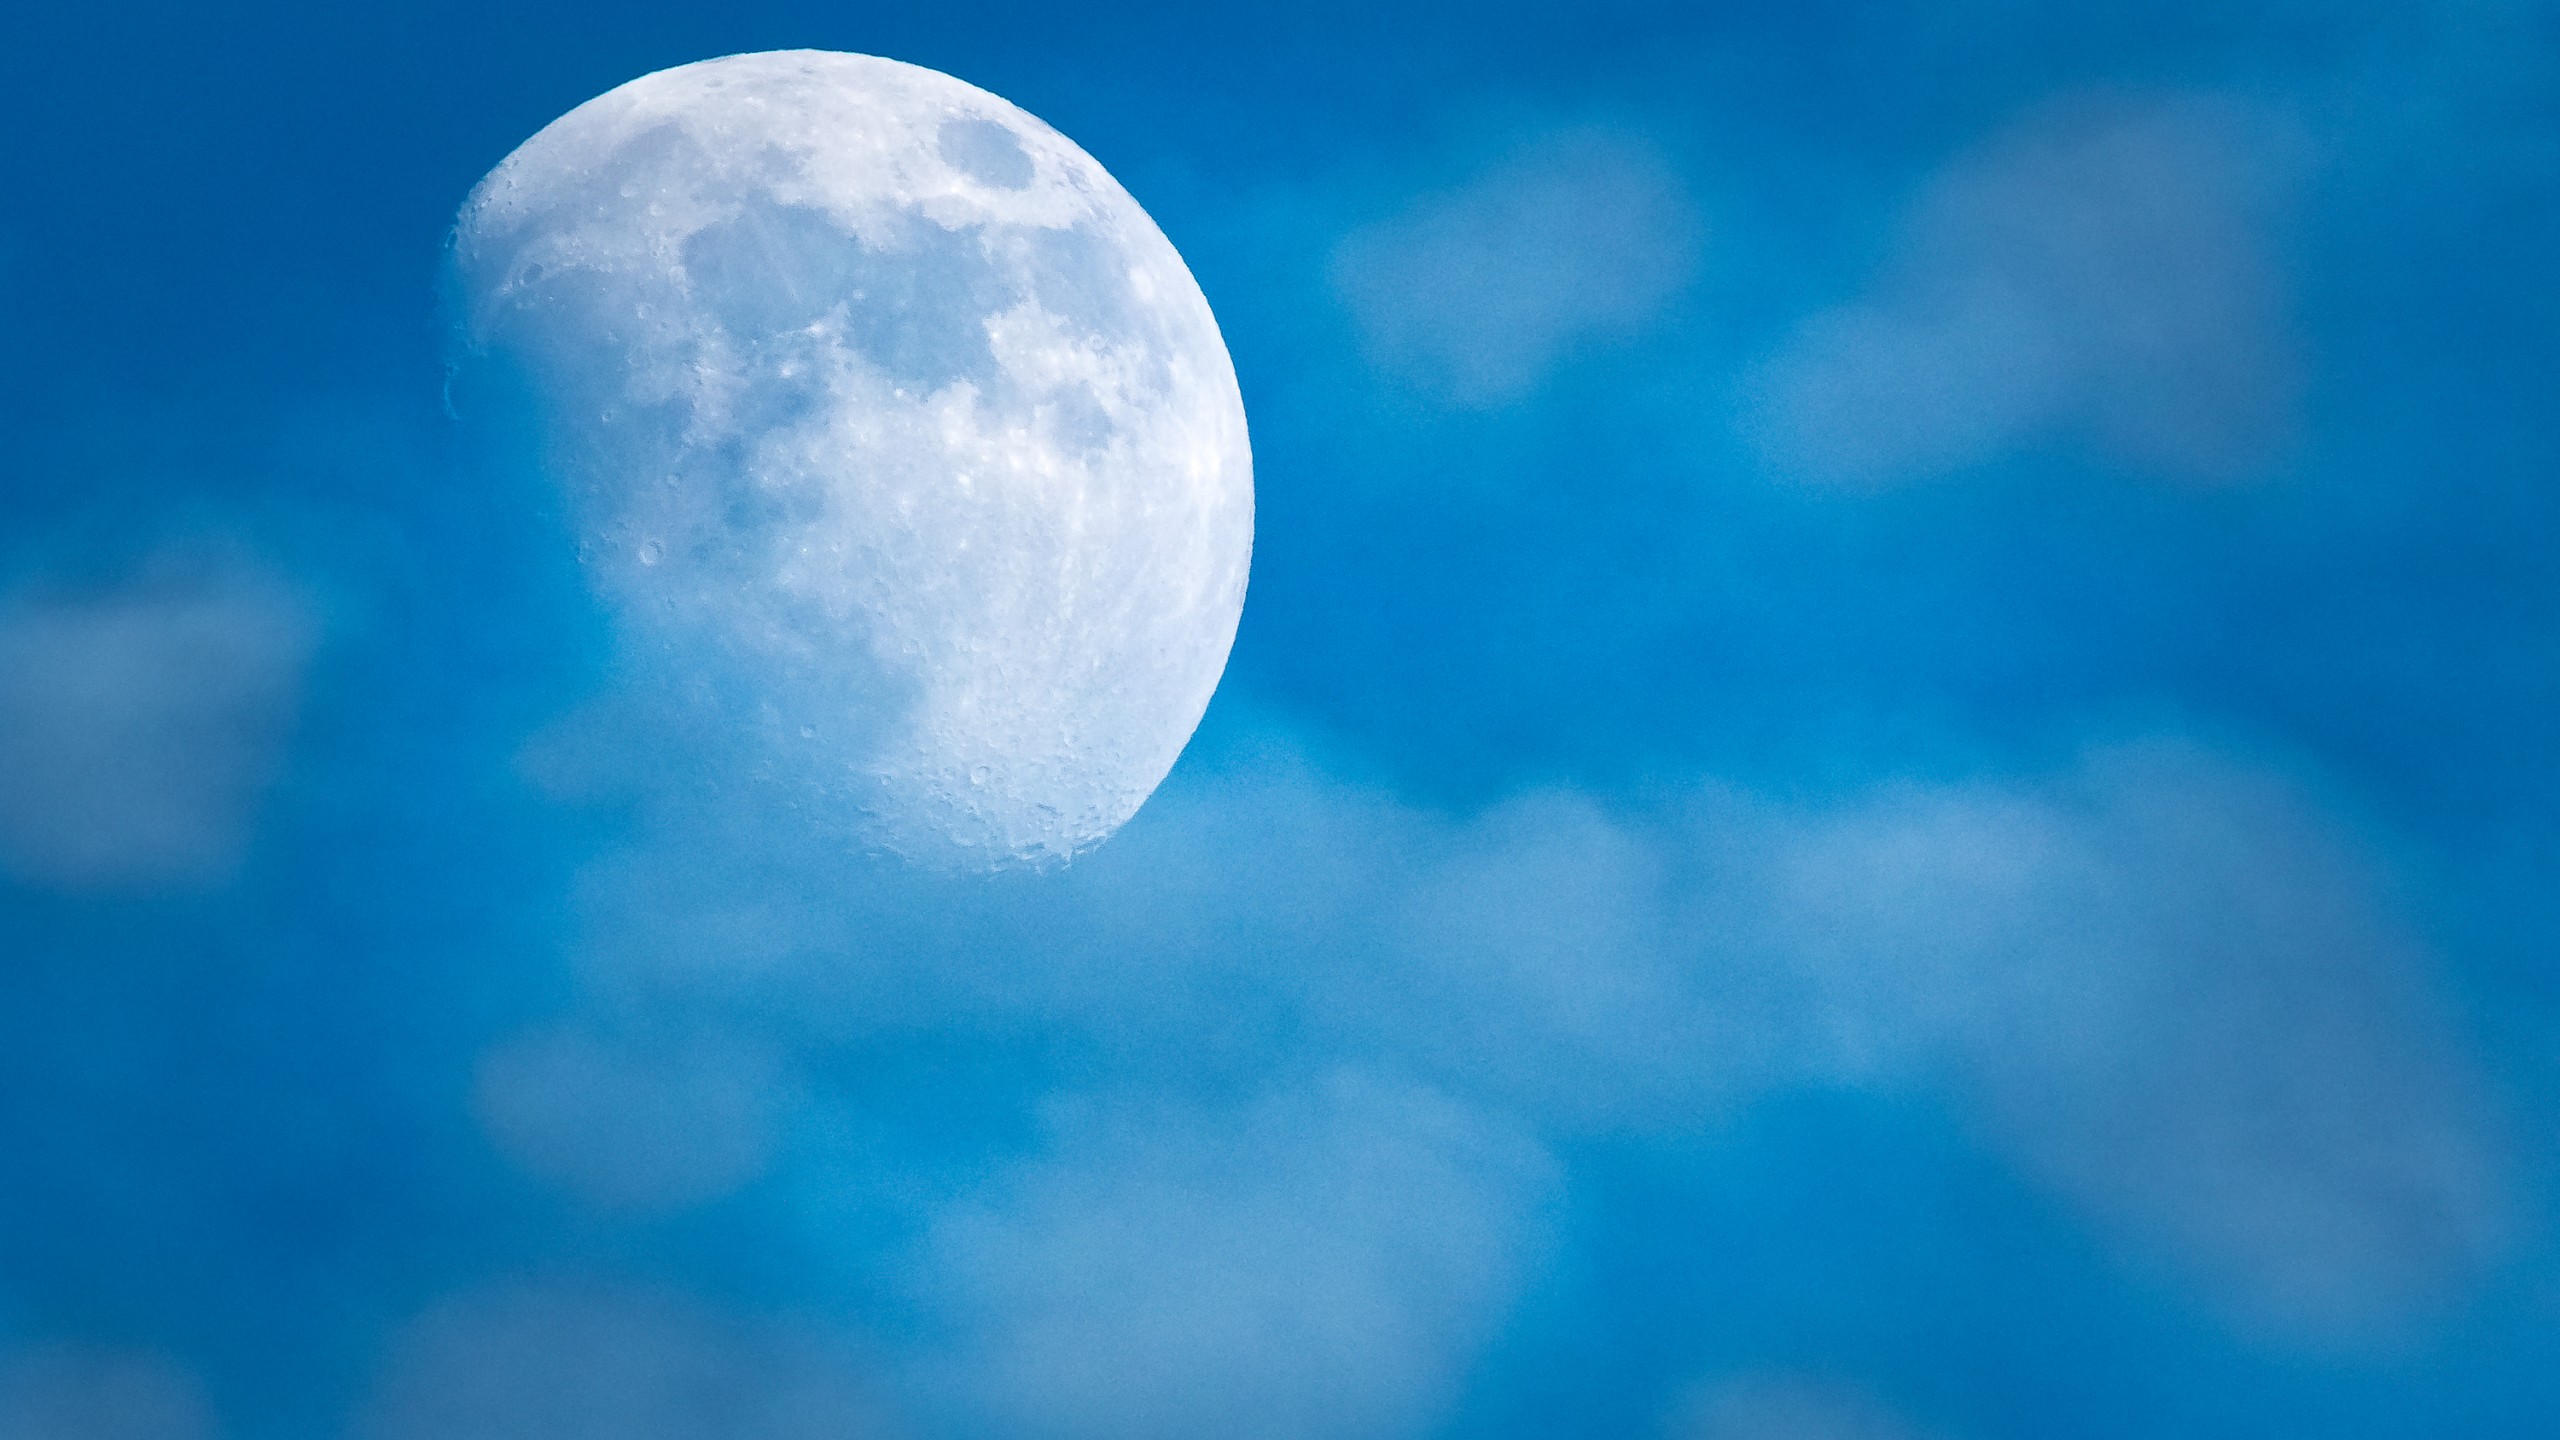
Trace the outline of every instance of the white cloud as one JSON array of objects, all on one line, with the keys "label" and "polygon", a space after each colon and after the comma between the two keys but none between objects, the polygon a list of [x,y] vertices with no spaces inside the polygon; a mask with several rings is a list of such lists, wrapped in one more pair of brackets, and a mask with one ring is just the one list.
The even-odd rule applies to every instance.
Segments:
[{"label": "white cloud", "polygon": [[748,1322],[654,1290],[554,1282],[504,1285],[455,1297],[418,1316],[395,1339],[355,1428],[361,1440],[855,1440],[892,1433],[875,1403],[857,1355],[816,1329],[772,1322]]},{"label": "white cloud", "polygon": [[1372,363],[1461,405],[1489,407],[1532,391],[1554,366],[1587,345],[1631,336],[1645,329],[1696,275],[1702,243],[1701,219],[1676,169],[1652,144],[1633,134],[1590,127],[1543,136],[1453,189],[1419,197],[1401,214],[1354,231],[1338,243],[1331,266],[1335,291],[1352,315]]},{"label": "white cloud", "polygon": [[770,1062],[714,1037],[694,1036],[670,1043],[612,1042],[572,1028],[529,1032],[486,1052],[477,1067],[473,1110],[500,1151],[529,1172],[609,1210],[674,1210],[720,1198],[753,1180],[764,1170],[775,1148],[781,1081]]},{"label": "white cloud", "polygon": [[1429,1432],[1537,1261],[1554,1184],[1547,1159],[1528,1139],[1440,1094],[1341,1073],[1311,1088],[1274,1092],[1231,1112],[1150,1101],[1071,1108],[1059,1118],[1051,1148],[939,1222],[922,1263],[932,1304],[965,1337],[940,1374],[975,1433],[1060,1437],[1386,1440]]},{"label": "white cloud", "polygon": [[69,890],[197,887],[221,883],[244,857],[260,803],[280,765],[317,631],[306,604],[267,570],[234,554],[164,557],[124,583],[105,590],[26,589],[0,603],[0,852],[0,868],[28,883]]},{"label": "white cloud", "polygon": [[213,1440],[219,1432],[199,1383],[190,1372],[160,1355],[52,1343],[0,1354],[0,1436],[10,1440]]},{"label": "white cloud", "polygon": [[1747,428],[1775,466],[1825,483],[1888,484],[1954,473],[2017,447],[2067,438],[2135,471],[2195,482],[2246,478],[2274,461],[2288,437],[2298,377],[2278,269],[2264,231],[2273,163],[2272,127],[2240,109],[2197,100],[2094,97],[2045,106],[1947,167],[1910,206],[1886,269],[1865,299],[1810,318],[1756,376]]}]

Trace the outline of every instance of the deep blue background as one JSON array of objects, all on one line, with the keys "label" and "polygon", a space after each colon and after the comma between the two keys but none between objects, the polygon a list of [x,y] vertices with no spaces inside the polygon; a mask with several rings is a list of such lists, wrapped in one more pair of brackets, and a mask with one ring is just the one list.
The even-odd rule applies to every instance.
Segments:
[{"label": "deep blue background", "polygon": [[[892,1434],[992,1424],[913,1376],[959,1322],[901,1288],[929,1216],[1036,1147],[1048,1096],[1161,1091],[1211,1105],[1343,1057],[1456,1096],[1553,1165],[1508,1279],[1445,1304],[1472,1317],[1394,1382],[1432,1401],[1342,1414],[1341,1435],[2527,1436],[2560,1414],[2560,1266],[2549,1241],[2560,980],[2554,961],[2560,395],[2560,19],[2538,4],[1641,6],[877,7],[739,4],[19,7],[0,26],[0,570],[12,594],[109,594],[170,548],[236,547],[314,618],[289,730],[234,867],[182,883],[0,877],[0,1340],[160,1358],[234,1437],[378,1433],[385,1348],[441,1297],[514,1276],[653,1285],[724,1314],[788,1314],[852,1336]],[[2167,735],[2205,755],[2150,792],[2221,815],[2226,773],[2274,776],[2312,832],[2308,914],[2373,912],[2393,935],[2345,1033],[2432,1059],[2333,1065],[2426,1090],[2383,1141],[2451,1126],[2495,1224],[2455,1241],[2406,1220],[2421,1295],[2265,1320],[2253,1282],[2182,1250],[2185,1220],[2116,1220],[2034,1122],[2002,1120],[2013,1035],[1997,1024],[1894,1077],[1778,1059],[1786,1078],[1675,1089],[1676,1122],[1571,1119],[1403,1051],[1396,1005],[1315,1041],[1255,1008],[1314,952],[1391,970],[1402,952],[1280,879],[1163,944],[1227,976],[1141,1041],[1094,1023],[920,999],[896,1025],[785,1040],[803,1128],[861,1141],[791,1141],[747,1190],[637,1214],[586,1204],[494,1150],[467,1097],[489,1046],[583,1005],[581,876],[648,824],[526,784],[519,749],[598,684],[608,643],[538,480],[478,466],[443,411],[438,253],[460,197],[511,147],[575,103],[645,71],[726,52],[802,46],[882,54],[949,71],[1039,114],[1110,167],[1185,253],[1227,332],[1254,427],[1259,520],[1252,594],[1225,686],[1175,792],[1212,816],[1279,743],[1337,789],[1404,814],[1359,859],[1511,845],[1505,800],[1561,789],[1653,838],[1702,790],[1850,826],[1906,793],[2017,796],[2090,821],[2117,896],[2190,893],[2110,828],[2133,801],[2074,779],[2089,748]],[[1755,387],[1816,315],[1919,287],[1929,200],[2078,104],[2222,115],[2117,217],[2189,203],[2245,233],[2287,377],[2270,445],[2202,478],[2112,451],[2062,409],[1953,461],[1829,483],[1754,442]],[[1370,343],[1343,244],[1512,175],[1545,134],[1598,130],[1697,222],[1695,261],[1633,321],[1574,329],[1501,396],[1464,395]],[[888,899],[865,952],[920,971],[1042,949],[1036,926]],[[2144,1086],[2248,1089],[2253,1054],[2282,1050],[2320,1096],[2334,1058],[2246,1033],[2199,1059],[2152,1034],[2184,1012],[2142,1009]],[[1570,211],[1486,248],[1478,301],[1585,286]],[[2286,934],[2296,900],[2258,900],[2247,841],[2212,850],[2203,893]],[[1531,871],[1525,910],[1571,930],[1580,891]],[[2247,1111],[2274,1171],[2308,1099]],[[1303,853],[1233,839],[1203,866],[1287,871]],[[1028,1432],[1151,1434],[1149,1413],[1111,1424],[1013,1419]],[[2361,1169],[2300,1141],[2357,1216]],[[2241,991],[2252,964],[2173,938]],[[2049,925],[2024,964],[2080,965]],[[2268,972],[2327,984],[2319,945]],[[1704,900],[1672,927],[1725,933]]]}]

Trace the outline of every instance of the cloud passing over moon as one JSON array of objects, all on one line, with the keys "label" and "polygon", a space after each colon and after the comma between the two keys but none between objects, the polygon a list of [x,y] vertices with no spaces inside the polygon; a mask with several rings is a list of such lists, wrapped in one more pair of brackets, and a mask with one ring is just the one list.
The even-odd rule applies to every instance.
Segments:
[{"label": "cloud passing over moon", "polygon": [[0,59],[0,1177],[0,1440],[2560,1440],[2560,332],[2560,59],[2532,5],[2110,4],[1168,6],[278,3],[16,8]]},{"label": "cloud passing over moon", "polygon": [[781,51],[685,65],[622,85],[547,126],[488,175],[463,206],[451,252],[460,367],[475,389],[519,406],[565,494],[587,576],[644,669],[690,713],[746,747],[755,784],[848,843],[961,870],[1050,862],[1107,839],[1167,774],[1215,689],[1240,615],[1253,529],[1249,446],[1234,371],[1205,299],[1170,242],[1096,161],[1035,117],[946,75],[881,58]]}]

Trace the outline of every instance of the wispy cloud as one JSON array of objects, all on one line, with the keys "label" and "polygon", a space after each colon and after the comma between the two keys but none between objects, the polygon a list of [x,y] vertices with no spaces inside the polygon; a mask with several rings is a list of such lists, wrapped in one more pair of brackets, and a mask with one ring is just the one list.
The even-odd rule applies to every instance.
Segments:
[{"label": "wispy cloud", "polygon": [[2076,770],[2046,779],[1892,793],[1797,827],[1777,851],[1778,926],[1792,936],[1846,1075],[1937,1069],[1974,1100],[1991,1141],[2140,1256],[2163,1258],[2244,1323],[2298,1339],[2340,1339],[2420,1313],[2498,1258],[2508,1237],[2513,1182],[2492,1115],[2444,1012],[2431,959],[2385,904],[2390,885],[2372,861],[2285,778],[2184,742],[2095,751]]},{"label": "wispy cloud", "polygon": [[1731,1375],[1700,1388],[1678,1411],[1667,1430],[1667,1440],[1935,1440],[1882,1403],[1853,1386],[1807,1376],[1774,1371]]},{"label": "wispy cloud", "polygon": [[48,1344],[0,1353],[0,1435],[13,1440],[218,1440],[219,1430],[201,1386],[191,1371],[158,1354],[66,1344]]},{"label": "wispy cloud", "polygon": [[1374,365],[1462,407],[1487,407],[1517,400],[1538,386],[1556,365],[1589,348],[1642,333],[1695,276],[1705,244],[1702,219],[1677,169],[1655,145],[1635,133],[1590,126],[1537,137],[1455,187],[1418,197],[1402,213],[1355,230],[1337,242],[1330,277]]},{"label": "wispy cloud", "polygon": [[221,883],[243,860],[261,801],[278,772],[319,630],[307,602],[269,569],[234,551],[166,552],[118,583],[100,587],[31,584],[0,602],[0,825],[0,867],[27,883],[68,890],[195,888]]},{"label": "wispy cloud", "polygon": [[2066,442],[2135,472],[2194,482],[2246,479],[2273,463],[2289,439],[2299,378],[2283,275],[2268,235],[2281,150],[2270,119],[2237,104],[2192,97],[2080,96],[2044,105],[1946,166],[1909,205],[1884,268],[1865,298],[1811,317],[1753,378],[1746,430],[1779,470],[1817,481],[1877,486],[1947,475],[2029,445]]},{"label": "wispy cloud", "polygon": [[857,1354],[821,1329],[785,1321],[742,1318],[650,1289],[565,1281],[502,1284],[449,1298],[411,1321],[394,1341],[354,1431],[363,1440],[724,1440],[857,1440],[894,1433],[881,1420]]},{"label": "wispy cloud", "polygon": [[[1642,808],[1554,790],[1455,818],[1338,779],[1284,747],[1246,745],[1184,775],[1112,846],[1042,886],[916,887],[771,842],[780,829],[692,816],[596,870],[588,888],[588,983],[600,1013],[762,1013],[810,1054],[930,1032],[1019,1038],[1073,1062],[1056,1083],[1119,1097],[1059,1130],[1055,1149],[941,1232],[986,1351],[975,1358],[1024,1425],[1128,1425],[1066,1390],[1065,1335],[1112,1332],[1148,1375],[1209,1376],[1283,1414],[1287,1384],[1224,1332],[1331,1323],[1272,1309],[1257,1268],[1294,1233],[1339,1246],[1345,1291],[1369,1282],[1357,1195],[1434,1189],[1448,1213],[1499,1213],[1510,1180],[1474,1189],[1457,1161],[1383,1160],[1422,1114],[1429,1130],[1699,1146],[1757,1098],[1815,1085],[1943,1095],[1995,1151],[2117,1247],[2131,1273],[2164,1276],[2247,1330],[2283,1343],[2325,1344],[2420,1319],[2504,1255],[2515,1186],[2493,1111],[2440,999],[2433,957],[2393,911],[2391,872],[2300,778],[2170,734],[2093,750],[2061,769],[1777,799],[1708,783]],[[1375,1081],[1221,1113],[1237,1076],[1300,1076],[1343,1065]],[[1109,1260],[1105,1233],[1165,1237],[1164,1271]],[[1176,1264],[1172,1250],[1227,1257],[1231,1287]],[[1168,1378],[1167,1414],[1208,1403]],[[1469,1292],[1488,1314],[1508,1291],[1490,1282]]]},{"label": "wispy cloud", "polygon": [[774,1148],[783,1083],[761,1056],[721,1037],[706,1035],[606,1039],[579,1027],[529,1031],[485,1052],[477,1066],[473,1109],[494,1145],[524,1169],[607,1209],[641,1211],[684,1208],[729,1194],[762,1173]]},{"label": "wispy cloud", "polygon": [[[1994,1440],[2003,1435],[2528,1433],[2548,1405],[2550,998],[2551,439],[2554,59],[2531,6],[2017,7],[1568,7],[1494,26],[1436,11],[1063,20],[1033,35],[974,11],[915,9],[914,44],[1072,106],[1208,287],[1245,384],[1267,504],[1255,602],[1211,728],[1124,833],[1054,875],[977,885],[903,875],[819,839],[756,769],[807,739],[790,705],[876,705],[844,654],[614,629],[590,601],[548,479],[422,427],[420,205],[595,77],[590,46],[481,43],[490,26],[347,11],[278,52],[268,26],[187,22],[28,48],[15,260],[9,545],[46,571],[0,591],[0,1440],[215,1440],[214,1434],[453,1440],[1659,1435],[1665,1440]],[[136,516],[247,516],[260,546],[73,573],[77,529],[131,552]],[[1440,109],[1640,121],[1415,142]],[[647,680],[664,639],[708,651],[702,695]],[[600,680],[625,692],[518,746]],[[695,43],[633,12],[632,47]]]},{"label": "wispy cloud", "polygon": [[1223,1108],[1157,1100],[1076,1100],[1055,1111],[1048,1146],[942,1216],[918,1266],[932,1303],[962,1338],[934,1372],[961,1411],[979,1416],[965,1431],[1028,1436],[1379,1440],[1430,1433],[1543,1252],[1556,1183],[1551,1163],[1528,1136],[1439,1093],[1341,1071]]}]

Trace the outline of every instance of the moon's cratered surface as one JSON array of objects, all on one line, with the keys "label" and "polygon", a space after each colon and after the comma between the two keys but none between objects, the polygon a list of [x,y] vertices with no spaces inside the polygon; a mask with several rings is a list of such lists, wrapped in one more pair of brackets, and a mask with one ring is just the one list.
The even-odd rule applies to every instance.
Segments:
[{"label": "moon's cratered surface", "polygon": [[589,580],[652,666],[736,730],[756,774],[814,822],[866,848],[985,868],[1058,859],[1103,840],[1138,809],[1189,740],[1223,668],[1240,613],[1251,545],[1252,493],[1244,413],[1229,357],[1203,294],[1170,243],[1124,189],[1074,143],[1007,101],[940,73],[881,58],[780,51],[687,64],[624,84],[547,125],[480,182],[460,213],[451,253],[460,363],[508,375],[562,484]]}]

